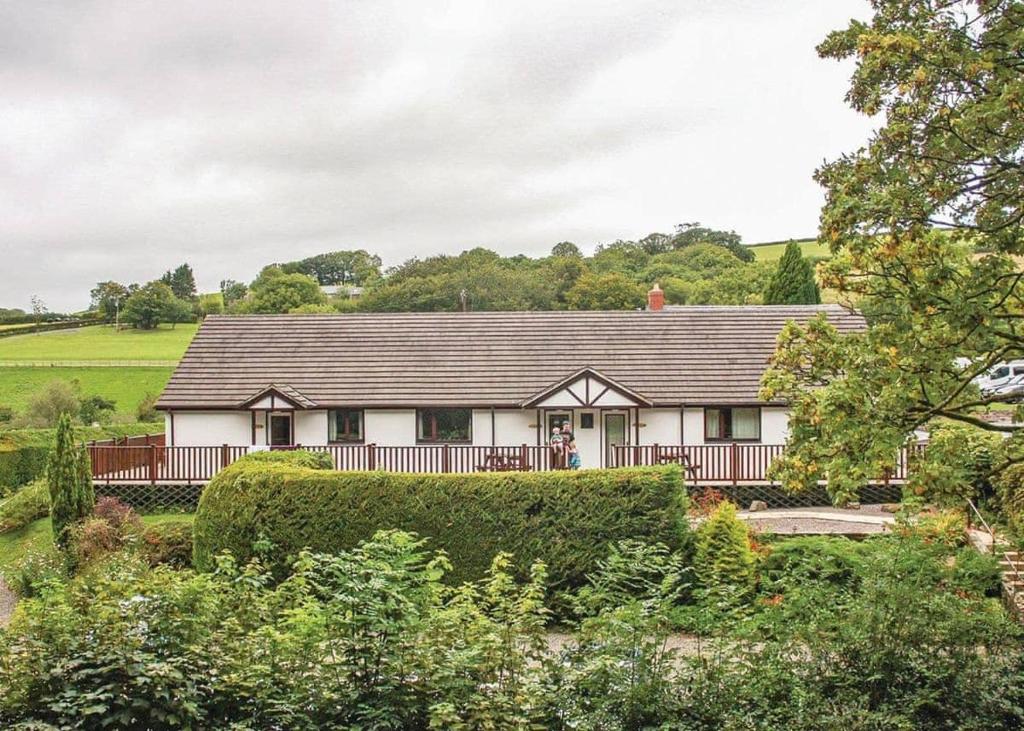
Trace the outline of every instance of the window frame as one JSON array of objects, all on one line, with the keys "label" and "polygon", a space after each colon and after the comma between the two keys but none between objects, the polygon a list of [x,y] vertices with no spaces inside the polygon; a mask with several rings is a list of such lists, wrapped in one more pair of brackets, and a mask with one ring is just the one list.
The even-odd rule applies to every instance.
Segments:
[{"label": "window frame", "polygon": [[[704,423],[703,434],[705,443],[760,443],[762,439],[763,428],[762,419],[763,414],[761,406],[707,406],[703,408],[703,419]],[[754,438],[737,438],[732,436],[722,437],[708,437],[708,412],[711,410],[716,410],[720,412],[728,411],[730,414],[728,421],[731,430],[733,421],[731,412],[736,409],[748,409],[756,411],[757,415],[757,436]]]},{"label": "window frame", "polygon": [[[454,407],[429,407],[416,409],[416,444],[472,444],[473,438],[473,412],[472,408]],[[435,417],[433,424],[433,437],[429,438],[421,436],[423,419],[427,412],[447,411],[451,412],[460,411],[466,412],[468,416],[467,437],[463,439],[442,439],[437,436],[437,422]]]},{"label": "window frame", "polygon": [[[328,410],[328,444],[358,444],[365,443],[365,410],[356,408],[337,408]],[[336,416],[338,412],[346,412],[359,414],[359,418],[360,432],[358,437],[348,437],[340,438],[336,431],[334,440],[330,438],[331,423],[336,421]]]}]

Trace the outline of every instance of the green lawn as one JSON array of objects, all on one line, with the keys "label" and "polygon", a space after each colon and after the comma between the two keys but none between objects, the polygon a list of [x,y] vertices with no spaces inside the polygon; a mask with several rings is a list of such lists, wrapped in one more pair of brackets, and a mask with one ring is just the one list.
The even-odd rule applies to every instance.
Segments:
[{"label": "green lawn", "polygon": [[151,331],[133,330],[116,330],[111,326],[104,325],[34,334],[18,335],[0,339],[0,360],[118,360],[173,361],[179,360],[198,328],[198,324],[180,324],[173,327],[166,325]]},{"label": "green lawn", "polygon": [[[750,245],[757,259],[763,261],[776,261],[781,257],[789,241],[782,241]],[[831,256],[828,247],[818,243],[815,239],[802,239],[796,240],[801,246],[804,256],[823,257]]]},{"label": "green lawn", "polygon": [[[7,574],[29,553],[49,553],[54,551],[50,518],[42,518],[16,531],[0,534],[0,575]],[[174,522],[186,522],[191,523],[194,519],[194,514],[186,513],[164,513],[164,514],[141,515],[143,524],[150,525]]]},{"label": "green lawn", "polygon": [[82,396],[98,395],[115,401],[117,413],[134,415],[138,404],[148,393],[159,394],[168,380],[173,369],[167,367],[0,367],[0,405],[12,407],[17,412],[22,412],[33,394],[53,380],[78,381]]}]

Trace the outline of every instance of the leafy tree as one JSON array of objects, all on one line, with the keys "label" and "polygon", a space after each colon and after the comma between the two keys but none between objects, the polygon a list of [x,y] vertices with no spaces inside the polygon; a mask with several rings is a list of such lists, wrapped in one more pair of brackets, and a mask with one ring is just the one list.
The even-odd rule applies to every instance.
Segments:
[{"label": "leafy tree", "polygon": [[644,270],[649,264],[651,255],[636,243],[627,241],[617,241],[609,245],[599,245],[590,261],[591,268],[597,272],[606,273],[617,273],[638,280]]},{"label": "leafy tree", "polygon": [[147,284],[132,293],[126,301],[123,312],[123,317],[126,322],[139,329],[153,329],[164,320],[167,314],[174,306],[175,297],[170,287],[163,282],[155,281]]},{"label": "leafy tree", "polygon": [[129,294],[128,287],[113,281],[99,282],[90,292],[92,308],[99,312],[108,320],[114,320],[119,307],[123,305]]},{"label": "leafy tree", "polygon": [[220,291],[222,295],[224,308],[230,308],[245,298],[248,292],[248,288],[244,283],[229,279],[220,281]]},{"label": "leafy tree", "polygon": [[289,314],[332,314],[337,312],[334,306],[327,304],[306,304],[293,308],[289,310]]},{"label": "leafy tree", "polygon": [[783,255],[780,259],[775,272],[764,293],[764,304],[769,305],[802,304],[819,304],[821,301],[819,288],[815,278],[813,269],[808,261],[803,257],[800,245],[793,240],[787,244]]},{"label": "leafy tree", "polygon": [[579,277],[576,283],[566,294],[566,300],[570,309],[585,310],[621,310],[634,309],[644,306],[646,299],[646,290],[622,274],[614,273],[602,274],[586,273]]},{"label": "leafy tree", "polygon": [[742,245],[740,235],[733,231],[721,231],[701,226],[699,222],[677,224],[675,233],[671,241],[672,248],[680,249],[701,243],[710,243],[726,248],[742,261],[751,262],[755,260],[755,255],[749,248]]},{"label": "leafy tree", "polygon": [[199,314],[204,317],[208,315],[223,313],[225,308],[223,293],[217,292],[217,293],[200,294],[198,304]]},{"label": "leafy tree", "polygon": [[180,299],[190,301],[195,299],[197,295],[197,291],[193,271],[191,267],[188,263],[183,263],[172,271],[168,271],[161,277],[160,281],[168,285],[175,296]]},{"label": "leafy tree", "polygon": [[31,396],[26,409],[25,425],[44,428],[56,426],[62,417],[79,415],[81,408],[78,392],[78,385],[76,381],[71,382],[55,379]]},{"label": "leafy tree", "polygon": [[576,244],[568,241],[564,241],[557,244],[552,248],[551,255],[553,257],[582,258],[582,252]]},{"label": "leafy tree", "polygon": [[79,413],[79,417],[82,422],[87,425],[99,422],[106,422],[116,409],[116,402],[98,395],[94,395],[83,398],[80,402]]},{"label": "leafy tree", "polygon": [[249,300],[245,303],[246,311],[254,313],[285,313],[307,304],[316,305],[326,303],[327,299],[316,280],[309,276],[298,273],[285,274],[279,267],[271,266],[265,268],[251,286]]},{"label": "leafy tree", "polygon": [[195,318],[195,308],[193,303],[176,297],[173,297],[166,307],[161,317],[162,321],[172,323],[172,327],[179,322],[192,322]]},{"label": "leafy tree", "polygon": [[821,269],[822,283],[862,307],[874,325],[868,332],[841,336],[822,322],[784,332],[773,369],[766,374],[762,397],[791,399],[791,446],[776,472],[793,488],[806,487],[823,474],[846,495],[853,494],[853,479],[888,461],[913,431],[939,416],[1009,436],[991,470],[995,473],[1024,458],[1019,424],[993,424],[981,418],[978,409],[1013,397],[979,394],[970,382],[997,362],[1024,356],[1019,327],[1022,299],[1020,266],[1014,258],[1024,252],[1024,181],[1020,164],[1024,141],[1024,80],[1020,59],[1024,51],[1024,16],[1020,2],[931,3],[919,0],[874,3],[874,17],[830,34],[818,49],[823,57],[857,60],[847,99],[856,110],[884,120],[866,146],[822,167],[816,175],[827,191],[821,219],[821,239],[829,243],[834,257]]},{"label": "leafy tree", "polygon": [[87,454],[82,446],[76,446],[74,432],[70,417],[64,413],[58,422],[54,447],[50,454],[47,467],[47,479],[50,495],[50,511],[54,541],[60,548],[66,548],[69,536],[68,528],[91,513],[95,502]]},{"label": "leafy tree", "polygon": [[280,264],[281,270],[286,273],[301,273],[312,277],[321,285],[361,285],[374,282],[381,277],[381,261],[380,257],[361,249],[349,251],[338,251],[320,254],[297,261]]},{"label": "leafy tree", "polygon": [[712,601],[720,601],[728,604],[749,599],[755,586],[756,579],[754,554],[750,545],[747,527],[737,516],[735,504],[723,500],[712,514],[700,527],[697,534],[694,564],[698,579]]}]

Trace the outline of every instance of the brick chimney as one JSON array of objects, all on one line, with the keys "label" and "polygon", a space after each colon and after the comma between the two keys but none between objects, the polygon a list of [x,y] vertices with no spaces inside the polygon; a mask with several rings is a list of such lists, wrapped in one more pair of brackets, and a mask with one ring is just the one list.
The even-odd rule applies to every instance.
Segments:
[{"label": "brick chimney", "polygon": [[648,303],[647,307],[648,311],[661,311],[664,306],[664,293],[656,282],[648,293]]}]

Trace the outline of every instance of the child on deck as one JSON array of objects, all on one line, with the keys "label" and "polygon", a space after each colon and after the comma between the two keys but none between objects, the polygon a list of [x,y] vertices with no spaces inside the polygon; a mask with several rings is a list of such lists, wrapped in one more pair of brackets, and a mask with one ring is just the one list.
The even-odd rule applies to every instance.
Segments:
[{"label": "child on deck", "polygon": [[581,458],[575,440],[573,439],[568,443],[569,455],[569,459],[568,464],[569,468],[574,470],[581,468]]}]

